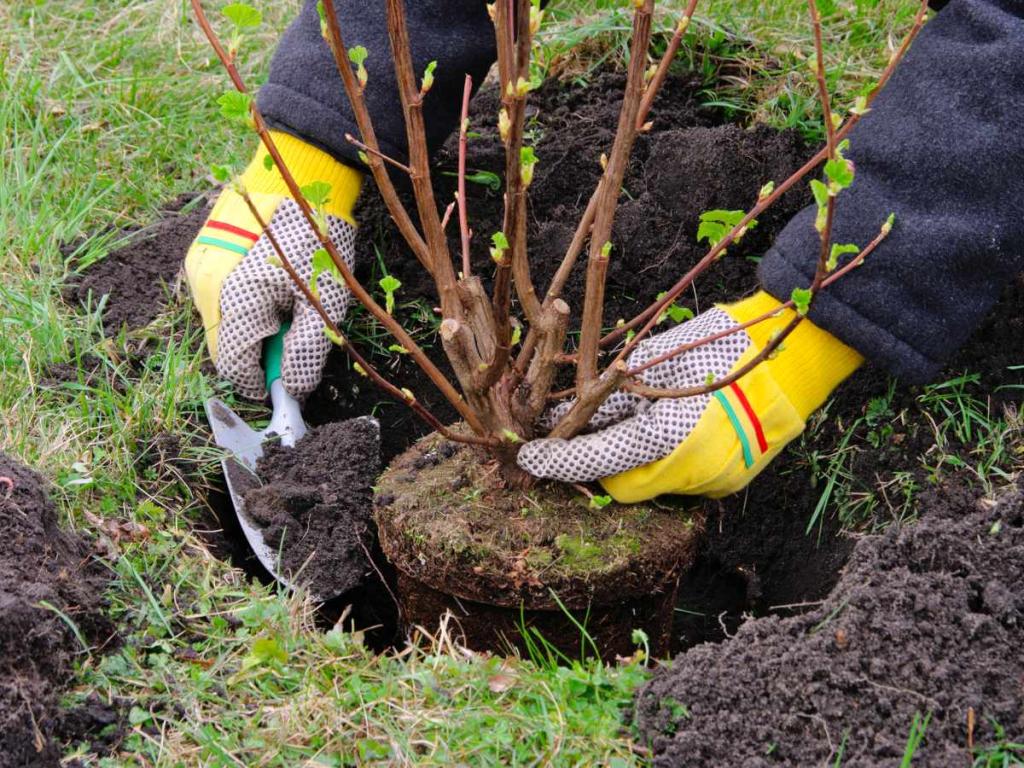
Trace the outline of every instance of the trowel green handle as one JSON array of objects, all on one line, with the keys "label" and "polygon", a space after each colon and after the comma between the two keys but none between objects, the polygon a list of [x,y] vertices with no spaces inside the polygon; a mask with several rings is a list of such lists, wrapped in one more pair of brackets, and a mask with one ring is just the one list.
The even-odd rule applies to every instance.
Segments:
[{"label": "trowel green handle", "polygon": [[268,392],[273,382],[281,378],[281,372],[284,349],[284,338],[291,325],[291,321],[286,321],[281,324],[280,330],[273,336],[264,341],[262,360],[265,376],[265,382]]}]

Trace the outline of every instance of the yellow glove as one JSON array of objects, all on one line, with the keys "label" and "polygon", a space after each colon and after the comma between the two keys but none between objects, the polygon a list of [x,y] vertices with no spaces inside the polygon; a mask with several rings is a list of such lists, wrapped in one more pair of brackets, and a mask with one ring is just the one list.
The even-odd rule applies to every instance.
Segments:
[{"label": "yellow glove", "polygon": [[[615,393],[600,409],[590,424],[599,430],[570,440],[542,439],[526,444],[519,453],[519,466],[536,476],[570,482],[600,481],[615,500],[626,503],[647,500],[665,493],[721,497],[742,489],[805,427],[806,419],[864,360],[857,352],[806,319],[786,339],[780,352],[732,384],[711,394],[688,398],[646,400],[627,393]],[[783,310],[780,315],[649,368],[641,376],[645,384],[669,390],[704,385],[710,373],[716,380],[743,366],[767,344],[772,334],[794,318],[793,310]],[[721,305],[644,342],[630,355],[629,366],[635,367],[685,343],[692,342],[779,308],[782,303],[762,291],[733,305]]]},{"label": "yellow glove", "polygon": [[[331,343],[323,334],[323,321],[282,269],[273,264],[277,256],[243,198],[229,187],[220,194],[209,218],[185,257],[185,270],[192,295],[203,321],[209,351],[219,371],[246,397],[261,398],[266,394],[260,364],[263,340],[278,331],[281,320],[291,316],[292,326],[284,340],[281,381],[293,396],[302,396],[316,388]],[[272,137],[300,188],[319,181],[330,185],[329,199],[321,208],[327,214],[329,234],[351,267],[354,255],[355,222],[351,214],[361,186],[362,174],[318,149],[288,134],[272,131]],[[276,168],[265,169],[266,152],[262,147],[239,181],[300,276],[308,282],[312,274],[311,257],[320,244]],[[349,293],[343,286],[326,279],[320,282],[320,299],[332,320],[341,321],[348,305]]]}]

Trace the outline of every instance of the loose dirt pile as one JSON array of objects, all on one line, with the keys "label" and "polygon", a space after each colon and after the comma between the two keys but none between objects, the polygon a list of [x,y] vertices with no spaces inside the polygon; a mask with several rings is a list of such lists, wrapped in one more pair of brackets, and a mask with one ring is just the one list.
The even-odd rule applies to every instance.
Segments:
[{"label": "loose dirt pile", "polygon": [[[129,236],[129,242],[111,253],[69,282],[64,292],[65,299],[71,303],[86,305],[91,301],[93,308],[105,295],[107,302],[103,315],[103,326],[108,335],[116,334],[123,326],[129,329],[143,327],[156,318],[166,302],[169,287],[175,283],[186,252],[208,215],[208,207],[194,195],[184,195],[167,207],[165,217],[152,226],[139,230],[123,230],[120,234]],[[76,249],[75,243],[62,249],[69,255]]]},{"label": "loose dirt pile", "polygon": [[974,743],[982,747],[996,741],[992,718],[1019,742],[1024,734],[1024,573],[1024,495],[1017,487],[997,504],[976,500],[966,491],[932,491],[920,499],[922,520],[915,525],[860,540],[836,588],[818,608],[802,616],[785,619],[770,617],[747,622],[726,643],[694,647],[657,676],[639,695],[634,723],[653,748],[656,766],[707,765],[822,765],[830,762],[844,741],[843,766],[893,765],[901,759],[915,713],[932,716],[915,765],[968,765],[968,710],[975,710]]},{"label": "loose dirt pile", "polygon": [[264,528],[267,545],[280,555],[282,573],[297,575],[298,582],[311,585],[315,594],[326,597],[345,594],[360,586],[374,573],[368,554],[374,545],[374,536],[370,528],[373,483],[380,471],[379,427],[373,419],[364,417],[313,429],[292,448],[270,444],[256,467],[264,485],[245,493],[246,510],[255,523]]},{"label": "loose dirt pile", "polygon": [[61,730],[63,716],[59,706],[61,690],[71,679],[74,657],[84,649],[70,623],[92,647],[107,643],[114,632],[103,612],[102,596],[108,578],[104,569],[92,558],[90,545],[76,535],[59,530],[54,506],[47,497],[44,481],[36,474],[0,452],[0,484],[0,528],[4,540],[0,550],[0,766],[59,766]]}]

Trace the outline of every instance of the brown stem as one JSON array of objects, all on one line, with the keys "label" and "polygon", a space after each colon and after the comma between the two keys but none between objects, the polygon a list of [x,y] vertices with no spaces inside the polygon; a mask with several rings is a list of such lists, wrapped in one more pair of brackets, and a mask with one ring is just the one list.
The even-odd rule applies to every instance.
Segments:
[{"label": "brown stem", "polygon": [[469,227],[466,194],[466,162],[468,142],[469,108],[473,82],[471,76],[467,74],[465,78],[459,136],[458,187],[458,206],[462,253],[462,273],[463,279],[471,277],[470,242],[472,233]]},{"label": "brown stem", "polygon": [[[482,422],[441,372],[397,321],[378,304],[355,277],[331,240],[321,229],[313,212],[280,154],[258,107],[252,101],[251,112],[255,129],[282,177],[288,189],[322,246],[328,253],[353,296],[380,322],[384,325],[400,345],[405,348],[413,359],[474,431],[481,435],[485,430]],[[202,8],[199,0],[190,1],[200,25],[236,87],[242,94],[247,92],[243,81],[232,61],[226,55]]]},{"label": "brown stem", "polygon": [[421,264],[429,273],[433,274],[431,253],[401,201],[384,164],[370,114],[366,105],[362,87],[357,80],[348,57],[333,0],[323,0],[328,32],[328,44],[333,56],[363,141],[370,151],[369,166],[379,191],[391,216],[400,232]]},{"label": "brown stem", "polygon": [[[633,33],[630,47],[631,53],[627,82],[616,135],[598,193],[595,216],[591,237],[577,366],[576,385],[582,393],[586,385],[597,377],[597,362],[603,317],[605,283],[609,258],[610,239],[615,213],[633,145],[637,134],[636,121],[644,90],[645,56],[650,40],[654,0],[645,0],[634,10]],[[585,409],[588,405],[582,397],[577,401],[577,407]]]},{"label": "brown stem", "polygon": [[636,131],[643,131],[654,101],[668,74],[672,63],[677,53],[684,35],[692,18],[699,0],[690,0],[677,24],[672,37],[651,81],[647,86],[642,100],[636,122]]},{"label": "brown stem", "polygon": [[346,133],[345,136],[346,141],[355,146],[369,155],[378,157],[385,162],[409,175],[413,172],[408,166],[376,149],[371,147],[359,140],[350,133]]}]

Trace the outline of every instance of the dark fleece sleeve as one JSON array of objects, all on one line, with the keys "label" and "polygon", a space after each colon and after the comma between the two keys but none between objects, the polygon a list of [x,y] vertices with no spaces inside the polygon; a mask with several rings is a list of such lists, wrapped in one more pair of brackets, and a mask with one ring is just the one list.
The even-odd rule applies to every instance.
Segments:
[{"label": "dark fleece sleeve", "polygon": [[[258,94],[258,105],[270,126],[308,140],[344,162],[359,166],[358,153],[344,138],[346,132],[359,133],[331,52],[320,31],[320,22],[315,0],[306,0],[299,16],[286,31],[272,60],[269,78]],[[426,98],[424,115],[431,149],[437,149],[458,123],[465,74],[472,75],[475,86],[481,82],[496,57],[494,32],[483,0],[410,0],[406,3],[408,27],[417,82],[430,60],[438,61],[434,86]],[[336,0],[335,4],[347,48],[363,45],[368,51],[366,100],[383,153],[402,160],[408,155],[405,126],[393,70],[386,21],[386,6],[383,0]]]},{"label": "dark fleece sleeve", "polygon": [[[856,180],[838,199],[833,242],[867,245],[891,211],[897,221],[888,239],[859,268],[823,292],[812,309],[811,320],[908,382],[925,382],[936,375],[942,363],[967,340],[1006,285],[1024,265],[1024,0],[953,0],[928,24],[868,114],[851,134],[850,156],[856,163]],[[793,287],[810,285],[819,247],[812,209],[797,214],[762,261],[760,275],[764,289],[779,298],[788,298]]]}]

